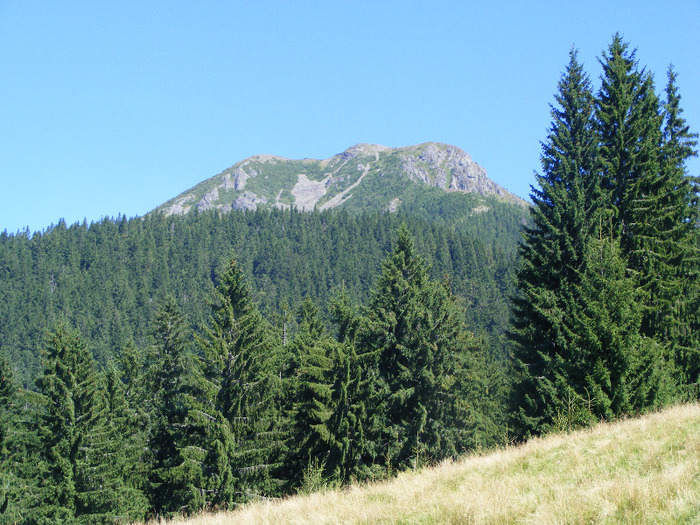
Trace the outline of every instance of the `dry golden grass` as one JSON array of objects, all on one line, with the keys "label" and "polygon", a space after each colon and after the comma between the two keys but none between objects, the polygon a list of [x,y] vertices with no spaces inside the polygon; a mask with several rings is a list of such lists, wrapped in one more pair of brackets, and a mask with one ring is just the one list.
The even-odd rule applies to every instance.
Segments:
[{"label": "dry golden grass", "polygon": [[700,523],[700,404],[675,407],[659,413],[612,424],[601,424],[591,429],[533,440],[522,446],[471,457],[416,472],[406,472],[389,481],[270,502],[249,504],[235,511],[177,520],[172,525],[292,524],[389,523],[411,524],[608,523]]}]

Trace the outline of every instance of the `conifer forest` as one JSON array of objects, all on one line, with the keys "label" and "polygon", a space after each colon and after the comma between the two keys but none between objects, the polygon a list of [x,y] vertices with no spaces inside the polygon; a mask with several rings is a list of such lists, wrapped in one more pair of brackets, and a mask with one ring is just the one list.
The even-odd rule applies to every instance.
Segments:
[{"label": "conifer forest", "polygon": [[556,89],[529,210],[492,200],[489,213],[465,214],[470,196],[431,193],[418,209],[390,212],[260,210],[110,218],[90,224],[57,224],[38,232],[0,233],[0,524],[121,523],[237,507],[245,502],[388,477],[394,473],[540,435],[647,412],[673,403],[700,398],[700,179],[686,170],[686,161],[696,154],[697,136],[684,119],[676,71],[669,67],[663,84],[640,64],[632,46],[617,34],[599,58],[600,76],[596,86],[573,50]]}]

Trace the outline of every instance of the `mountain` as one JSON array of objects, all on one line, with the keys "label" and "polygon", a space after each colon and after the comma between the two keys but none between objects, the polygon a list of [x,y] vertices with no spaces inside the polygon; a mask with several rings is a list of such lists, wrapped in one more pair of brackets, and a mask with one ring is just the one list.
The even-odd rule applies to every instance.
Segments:
[{"label": "mountain", "polygon": [[[239,162],[217,175],[199,184],[156,208],[167,215],[185,214],[192,210],[205,211],[213,208],[223,211],[255,209],[259,207],[296,208],[303,211],[322,210],[341,207],[356,211],[366,210],[395,211],[414,201],[417,195],[428,187],[448,192],[494,197],[500,201],[526,207],[527,203],[489,179],[485,170],[461,149],[446,144],[426,143],[418,145],[400,148],[390,148],[380,145],[358,144],[333,157],[323,160],[311,159],[293,160],[271,155],[255,155]],[[486,210],[483,203],[471,209],[476,213]]]}]

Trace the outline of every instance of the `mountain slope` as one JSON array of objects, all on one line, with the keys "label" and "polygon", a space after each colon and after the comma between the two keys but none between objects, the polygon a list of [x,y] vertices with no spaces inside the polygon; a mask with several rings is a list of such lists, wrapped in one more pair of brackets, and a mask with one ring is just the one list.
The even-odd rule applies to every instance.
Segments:
[{"label": "mountain slope", "polygon": [[174,521],[178,524],[203,525],[305,523],[677,523],[698,523],[700,514],[700,404],[675,407],[656,414],[611,424],[602,424],[590,429],[532,440],[523,446],[504,450],[421,471],[404,473],[387,482],[298,496],[285,500],[253,503],[237,511]]},{"label": "mountain slope", "polygon": [[362,210],[395,211],[415,198],[416,188],[439,188],[445,192],[455,192],[495,197],[504,202],[526,206],[526,203],[489,179],[484,169],[473,161],[467,153],[456,147],[437,143],[425,143],[420,145],[394,149],[378,145],[358,144],[326,160],[307,159],[294,160],[268,155],[256,155],[240,162],[228,169],[170,200],[156,209],[167,214],[185,214],[192,210],[202,211],[216,209],[226,212],[235,209],[252,209],[258,207],[296,208],[303,211],[320,210],[343,207],[357,211]]}]

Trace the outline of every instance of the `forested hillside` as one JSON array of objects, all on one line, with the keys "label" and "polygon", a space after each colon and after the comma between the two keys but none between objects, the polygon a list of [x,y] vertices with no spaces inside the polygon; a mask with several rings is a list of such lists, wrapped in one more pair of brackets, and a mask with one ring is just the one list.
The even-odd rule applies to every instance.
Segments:
[{"label": "forested hillside", "polygon": [[[30,385],[39,373],[40,352],[47,332],[59,319],[77,328],[102,367],[132,341],[138,348],[146,345],[156,309],[168,294],[172,294],[194,327],[206,323],[208,312],[207,298],[213,289],[216,271],[234,254],[250,281],[261,310],[277,332],[283,329],[284,317],[305,298],[311,298],[324,313],[331,297],[342,289],[354,301],[365,301],[398,225],[406,221],[430,267],[433,278],[449,277],[455,294],[466,302],[466,320],[471,329],[498,340],[508,321],[507,301],[518,233],[526,212],[522,207],[438,191],[425,195],[415,213],[358,215],[340,211],[306,213],[280,210],[237,212],[221,215],[215,212],[166,217],[156,214],[134,219],[107,219],[88,225],[58,223],[42,233],[0,234],[0,351],[8,357],[18,378]],[[474,214],[470,210],[478,203],[490,209]]]},{"label": "forested hillside", "polygon": [[[451,290],[450,279],[432,279],[406,225],[393,234],[379,216],[305,215],[294,212],[258,212],[243,216],[265,236],[270,235],[261,225],[275,217],[305,245],[304,220],[321,221],[328,230],[338,226],[331,217],[357,222],[333,233],[334,238],[347,233],[348,244],[340,247],[372,250],[359,241],[372,237],[391,246],[363,304],[353,300],[342,282],[331,304],[331,328],[327,329],[311,297],[281,315],[277,328],[261,314],[243,268],[233,257],[217,270],[197,305],[207,320],[198,326],[185,318],[173,291],[184,305],[197,299],[171,280],[150,321],[146,342],[128,342],[100,366],[91,355],[90,338],[59,318],[44,340],[34,389],[18,389],[13,367],[3,358],[0,362],[1,419],[0,512],[13,523],[105,523],[234,506],[255,497],[288,494],[320,479],[339,484],[382,477],[394,472],[503,442],[505,381],[502,365],[464,324],[465,310]],[[434,242],[436,249],[468,253],[473,243],[451,245],[427,227],[421,233],[423,243]],[[467,283],[498,287],[492,275],[466,275]],[[445,258],[459,271],[469,272],[466,258]],[[177,223],[168,218],[159,232],[174,235]],[[494,257],[489,250],[467,262],[475,265]],[[116,232],[121,225],[110,221],[102,224]],[[248,262],[255,274],[257,260]],[[498,316],[496,304],[488,317]],[[366,238],[358,233],[368,227]]]}]

